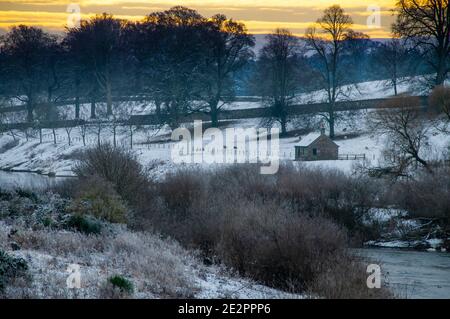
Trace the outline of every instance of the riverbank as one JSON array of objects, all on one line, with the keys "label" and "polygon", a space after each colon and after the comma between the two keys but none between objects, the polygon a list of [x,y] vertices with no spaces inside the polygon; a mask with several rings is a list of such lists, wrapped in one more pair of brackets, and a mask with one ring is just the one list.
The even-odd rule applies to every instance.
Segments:
[{"label": "riverbank", "polygon": [[[24,191],[16,192],[8,192],[0,191],[0,267],[5,271],[0,272],[0,297],[13,298],[216,298],[305,298],[303,295],[286,293],[273,289],[236,275],[231,271],[216,265],[205,266],[196,252],[187,250],[173,240],[161,238],[157,233],[134,231],[124,225],[114,224],[88,216],[78,216],[73,214],[70,201],[51,193],[39,194]],[[70,275],[69,269],[79,269],[80,283],[79,289],[70,289],[67,283]],[[125,291],[111,283],[110,279],[115,277],[127,281],[132,289]]]},{"label": "riverbank", "polygon": [[392,207],[390,208],[372,208],[364,217],[362,222],[376,234],[374,239],[364,242],[364,247],[383,248],[410,249],[420,251],[435,251],[446,252],[450,250],[450,239],[447,232],[438,219],[428,218],[413,218],[408,211]]}]

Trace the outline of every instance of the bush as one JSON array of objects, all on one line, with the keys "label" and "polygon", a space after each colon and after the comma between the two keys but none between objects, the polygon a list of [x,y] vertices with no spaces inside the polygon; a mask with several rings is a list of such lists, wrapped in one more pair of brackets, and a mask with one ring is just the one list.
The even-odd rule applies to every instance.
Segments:
[{"label": "bush", "polygon": [[297,170],[288,167],[281,170],[276,184],[276,188],[283,203],[290,203],[294,210],[320,214],[326,216],[347,229],[352,236],[364,231],[364,226],[362,222],[362,218],[369,210],[373,206],[378,194],[378,189],[374,182],[363,176],[354,177],[350,177],[339,171],[333,170],[312,170],[301,168]]},{"label": "bush", "polygon": [[395,199],[395,204],[409,211],[413,217],[421,217],[442,219],[448,225],[450,225],[450,168],[438,168],[432,173],[423,173],[418,175],[415,180],[402,181],[397,184],[393,192],[396,194]]},{"label": "bush", "polygon": [[165,183],[161,183],[158,189],[165,208],[170,211],[175,218],[179,219],[179,218],[183,219],[187,217],[188,211],[194,202],[201,194],[203,185],[202,176],[197,176],[193,173],[188,171],[182,172],[184,171],[167,175]]},{"label": "bush", "polygon": [[444,113],[445,114],[450,117],[450,87],[442,86],[438,86],[430,93],[428,104],[429,104],[429,108],[433,113],[440,114]]},{"label": "bush", "polygon": [[134,291],[133,283],[127,279],[122,276],[118,275],[113,276],[108,278],[108,282],[112,284],[113,287],[117,288],[122,292],[129,293],[127,294],[132,294]]},{"label": "bush", "polygon": [[19,197],[26,198],[30,199],[32,202],[38,202],[38,197],[35,192],[31,191],[32,190],[20,189],[16,189],[16,193]]},{"label": "bush", "polygon": [[395,298],[394,294],[383,285],[380,289],[368,289],[366,282],[367,280],[367,274],[365,266],[373,262],[360,260],[353,256],[348,256],[338,259],[334,265],[320,273],[314,281],[309,284],[308,291],[313,295],[318,295],[323,298],[334,299],[380,299]]},{"label": "bush", "polygon": [[78,215],[85,215],[87,214],[114,223],[125,223],[127,219],[127,208],[115,190],[113,185],[109,182],[98,176],[90,176],[88,177],[84,177],[79,180],[77,189],[74,192],[74,197],[68,209],[70,211]]},{"label": "bush", "polygon": [[72,215],[67,222],[66,227],[86,234],[100,234],[101,232],[102,226],[100,222],[94,219],[87,216],[79,215]]},{"label": "bush", "polygon": [[117,193],[125,200],[132,204],[140,201],[138,194],[142,193],[142,188],[148,187],[149,183],[143,169],[131,151],[114,147],[109,144],[102,144],[94,148],[90,149],[84,152],[81,159],[75,167],[74,171],[79,177],[84,178],[92,176],[98,176],[111,183],[114,187]]},{"label": "bush", "polygon": [[317,275],[329,267],[330,263],[339,255],[343,253],[346,242],[345,233],[335,224],[329,220],[319,217],[313,217],[302,214],[294,215],[282,209],[276,204],[267,203],[263,204],[256,204],[248,202],[243,205],[241,203],[233,209],[229,215],[225,216],[220,240],[217,245],[217,252],[222,261],[236,269],[241,273],[256,279],[269,285],[287,290],[304,291],[309,283],[313,281]]},{"label": "bush", "polygon": [[118,275],[115,275],[108,278],[106,283],[101,287],[100,292],[100,297],[104,299],[123,299],[128,298],[132,296],[134,292],[134,287],[132,282],[122,276]]},{"label": "bush", "polygon": [[[340,273],[339,263],[350,262],[353,258],[345,251],[348,244],[346,232],[341,226],[345,224],[356,232],[359,220],[366,210],[370,208],[376,196],[365,180],[357,181],[333,171],[295,170],[291,167],[282,167],[278,175],[272,176],[262,176],[255,166],[234,167],[208,173],[197,171],[183,171],[167,175],[156,187],[161,197],[160,215],[152,220],[152,226],[191,248],[201,249],[207,260],[221,262],[242,274],[274,287],[295,292],[307,291],[312,287],[323,289],[317,282],[329,269],[336,269],[336,280],[343,280],[344,274]],[[350,296],[352,287],[343,285],[341,294]],[[320,295],[322,291],[314,291]]]},{"label": "bush", "polygon": [[28,266],[25,260],[21,258],[16,258],[9,255],[1,249],[0,252],[0,293],[3,293],[7,285],[8,285],[18,278],[22,277],[23,278],[27,277]]}]

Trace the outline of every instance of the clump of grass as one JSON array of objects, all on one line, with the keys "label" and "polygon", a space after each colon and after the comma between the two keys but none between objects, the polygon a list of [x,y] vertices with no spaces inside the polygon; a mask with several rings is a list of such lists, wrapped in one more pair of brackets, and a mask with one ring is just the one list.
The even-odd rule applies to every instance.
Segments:
[{"label": "clump of grass", "polygon": [[27,198],[31,200],[32,202],[36,202],[38,201],[38,197],[35,192],[31,191],[32,190],[22,189],[16,189],[16,193],[19,197],[23,198]]},{"label": "clump of grass", "polygon": [[120,290],[122,293],[133,294],[134,290],[134,287],[132,282],[126,278],[120,275],[115,275],[108,278],[108,282],[114,287]]},{"label": "clump of grass", "polygon": [[2,250],[0,250],[0,293],[3,293],[7,285],[11,283],[18,278],[26,278],[27,276],[28,266],[25,260],[21,258],[16,258],[8,254]]},{"label": "clump of grass", "polygon": [[126,278],[120,275],[115,275],[108,278],[106,282],[101,288],[99,293],[101,298],[106,299],[124,299],[129,298],[133,295],[134,291],[134,287],[132,282]]},{"label": "clump of grass", "polygon": [[70,229],[73,229],[82,233],[87,234],[92,234],[96,235],[101,233],[102,226],[100,222],[92,217],[80,215],[72,215],[67,222],[66,227]]},{"label": "clump of grass", "polygon": [[80,183],[75,195],[75,197],[69,207],[69,209],[72,213],[80,215],[91,215],[97,218],[105,220],[114,223],[125,223],[126,221],[127,207],[115,190],[114,186],[109,182],[97,176],[92,176],[83,179]]}]

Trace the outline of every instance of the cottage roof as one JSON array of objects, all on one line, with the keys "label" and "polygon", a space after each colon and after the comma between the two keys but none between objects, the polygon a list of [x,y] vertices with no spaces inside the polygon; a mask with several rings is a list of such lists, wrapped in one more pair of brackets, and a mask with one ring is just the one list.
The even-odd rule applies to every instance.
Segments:
[{"label": "cottage roof", "polygon": [[312,143],[321,136],[321,133],[316,132],[312,132],[305,136],[301,138],[301,139],[296,145],[296,146],[305,147],[309,146]]}]

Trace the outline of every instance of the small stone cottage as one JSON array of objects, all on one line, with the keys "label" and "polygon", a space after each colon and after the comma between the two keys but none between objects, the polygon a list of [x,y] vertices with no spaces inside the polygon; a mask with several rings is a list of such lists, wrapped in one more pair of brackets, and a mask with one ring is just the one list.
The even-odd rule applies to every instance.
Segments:
[{"label": "small stone cottage", "polygon": [[302,138],[295,146],[295,160],[304,161],[327,160],[338,160],[338,152],[339,146],[325,134],[325,130],[323,128],[320,133],[317,132],[311,133]]}]

